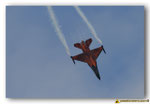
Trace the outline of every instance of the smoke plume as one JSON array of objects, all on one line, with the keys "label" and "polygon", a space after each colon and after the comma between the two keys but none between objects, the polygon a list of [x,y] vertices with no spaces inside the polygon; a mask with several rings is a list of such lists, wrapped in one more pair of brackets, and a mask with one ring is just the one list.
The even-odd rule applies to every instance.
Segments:
[{"label": "smoke plume", "polygon": [[90,23],[84,14],[80,9],[78,6],[74,6],[74,8],[75,8],[77,12],[81,17],[87,25],[90,30],[92,34],[100,44],[102,44],[102,40],[101,42],[100,38],[98,38],[97,34],[94,28]]},{"label": "smoke plume", "polygon": [[46,7],[48,8],[48,12],[51,19],[54,27],[55,27],[55,32],[56,30],[57,35],[64,46],[68,55],[70,56],[70,52],[66,41],[64,36],[59,26],[56,18],[52,8],[51,6]]}]

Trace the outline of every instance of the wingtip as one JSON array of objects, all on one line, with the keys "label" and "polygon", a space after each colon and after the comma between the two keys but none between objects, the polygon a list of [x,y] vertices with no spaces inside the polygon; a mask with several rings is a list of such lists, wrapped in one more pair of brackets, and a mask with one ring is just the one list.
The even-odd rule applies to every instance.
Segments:
[{"label": "wingtip", "polygon": [[106,55],[106,52],[103,46],[102,44],[102,46],[103,51]]},{"label": "wingtip", "polygon": [[75,64],[75,62],[72,56],[70,56],[74,64]]}]

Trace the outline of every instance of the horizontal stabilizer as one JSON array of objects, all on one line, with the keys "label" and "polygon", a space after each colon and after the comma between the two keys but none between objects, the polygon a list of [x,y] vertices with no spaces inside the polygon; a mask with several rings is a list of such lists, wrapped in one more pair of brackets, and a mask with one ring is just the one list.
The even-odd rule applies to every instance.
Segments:
[{"label": "horizontal stabilizer", "polygon": [[92,41],[91,37],[90,39],[86,40],[86,42],[85,42],[88,48],[92,42]]},{"label": "horizontal stabilizer", "polygon": [[75,43],[74,46],[80,49],[82,49],[81,44],[79,43]]}]

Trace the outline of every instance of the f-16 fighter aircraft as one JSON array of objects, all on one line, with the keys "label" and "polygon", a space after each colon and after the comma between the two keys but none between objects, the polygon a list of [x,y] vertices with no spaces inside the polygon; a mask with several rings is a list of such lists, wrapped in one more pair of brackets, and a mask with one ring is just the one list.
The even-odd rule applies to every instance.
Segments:
[{"label": "f-16 fighter aircraft", "polygon": [[103,47],[103,45],[100,47],[96,48],[92,50],[89,49],[89,47],[92,41],[91,37],[90,39],[86,40],[87,41],[83,41],[80,43],[75,43],[74,46],[82,50],[84,52],[75,56],[71,56],[72,59],[75,65],[75,60],[87,63],[91,68],[94,72],[98,79],[100,80],[100,78],[99,71],[98,71],[96,59],[97,59],[102,50],[105,52],[103,53],[106,53]]}]

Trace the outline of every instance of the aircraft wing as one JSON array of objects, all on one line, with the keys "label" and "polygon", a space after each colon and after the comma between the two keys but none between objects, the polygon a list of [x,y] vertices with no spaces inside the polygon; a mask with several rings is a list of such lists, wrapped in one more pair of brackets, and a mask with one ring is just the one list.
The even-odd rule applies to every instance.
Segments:
[{"label": "aircraft wing", "polygon": [[88,57],[83,53],[72,57],[73,60],[75,60],[87,63],[86,57]]},{"label": "aircraft wing", "polygon": [[103,46],[100,47],[92,50],[91,49],[91,53],[94,59],[96,60],[103,49]]}]

